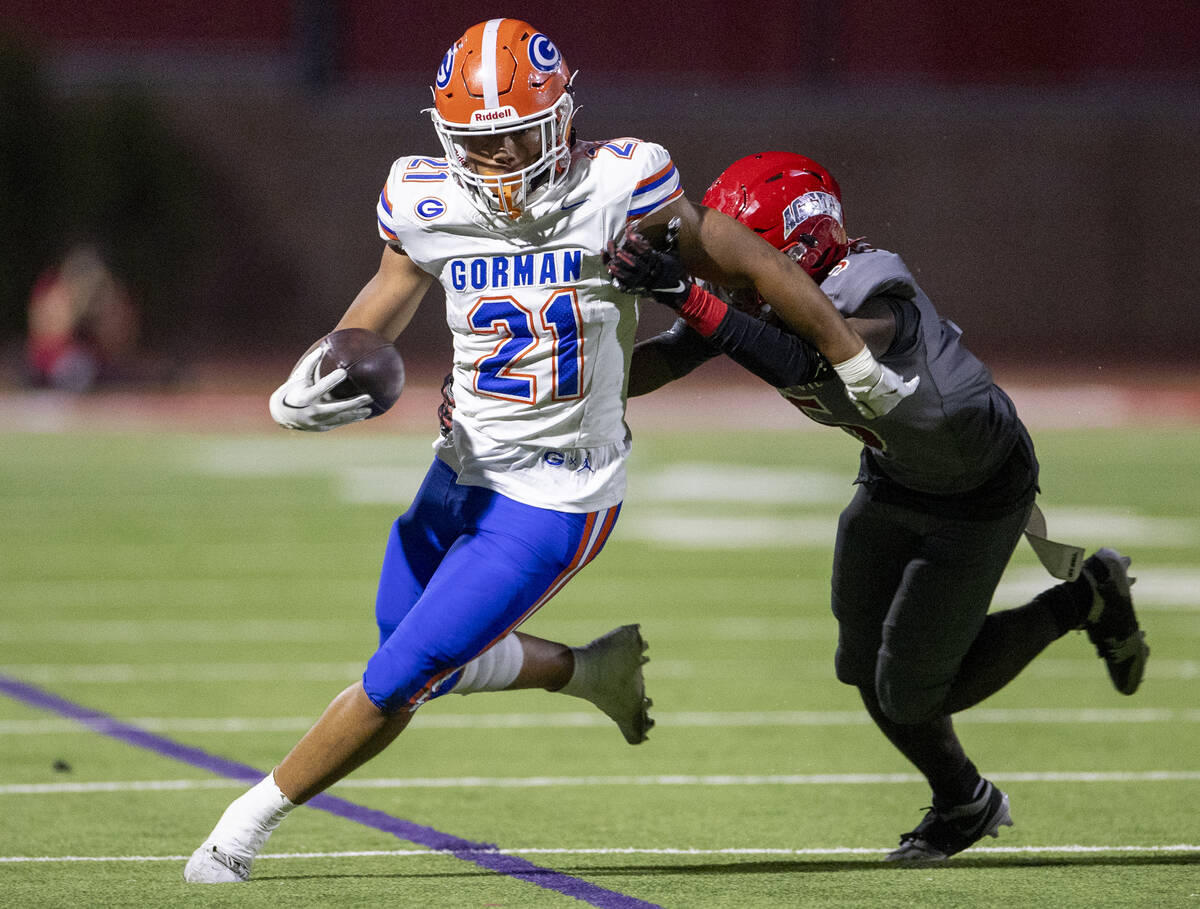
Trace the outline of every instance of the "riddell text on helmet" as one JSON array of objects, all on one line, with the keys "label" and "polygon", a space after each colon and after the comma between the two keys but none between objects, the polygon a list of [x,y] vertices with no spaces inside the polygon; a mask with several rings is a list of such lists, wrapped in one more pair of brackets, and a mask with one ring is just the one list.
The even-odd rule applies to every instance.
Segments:
[{"label": "riddell text on helmet", "polygon": [[493,122],[518,117],[516,110],[510,106],[504,106],[499,108],[473,111],[471,117],[471,123],[484,123]]}]

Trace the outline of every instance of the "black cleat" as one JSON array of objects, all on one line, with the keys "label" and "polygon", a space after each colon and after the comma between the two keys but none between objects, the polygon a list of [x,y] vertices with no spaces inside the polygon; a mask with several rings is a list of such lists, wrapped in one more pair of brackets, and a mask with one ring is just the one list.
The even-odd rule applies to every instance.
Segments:
[{"label": "black cleat", "polygon": [[1126,575],[1130,559],[1109,548],[1102,548],[1085,560],[1082,572],[1093,590],[1093,605],[1082,627],[1103,659],[1116,690],[1126,695],[1132,695],[1140,685],[1149,653],[1144,631],[1140,630],[1134,610],[1130,589],[1134,580]]},{"label": "black cleat", "polygon": [[947,809],[930,808],[921,823],[913,830],[901,836],[899,846],[885,857],[887,862],[941,862],[971,846],[985,836],[997,837],[1000,826],[1012,826],[1008,796],[990,782],[985,780],[986,788],[983,794],[974,801]]}]

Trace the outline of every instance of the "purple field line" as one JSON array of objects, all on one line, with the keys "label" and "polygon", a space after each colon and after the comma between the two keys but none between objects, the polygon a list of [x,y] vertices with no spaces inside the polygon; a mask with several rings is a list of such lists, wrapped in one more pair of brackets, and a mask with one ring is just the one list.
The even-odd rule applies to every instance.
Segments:
[{"label": "purple field line", "polygon": [[[603,888],[589,882],[536,865],[524,859],[501,852],[498,846],[471,841],[327,794],[321,794],[306,803],[311,807],[472,863],[489,870],[551,890],[603,909],[661,909],[658,905]],[[146,731],[102,712],[79,705],[25,682],[0,674],[0,691],[15,700],[77,721],[92,731],[228,778],[254,783],[266,776],[264,771]]]}]

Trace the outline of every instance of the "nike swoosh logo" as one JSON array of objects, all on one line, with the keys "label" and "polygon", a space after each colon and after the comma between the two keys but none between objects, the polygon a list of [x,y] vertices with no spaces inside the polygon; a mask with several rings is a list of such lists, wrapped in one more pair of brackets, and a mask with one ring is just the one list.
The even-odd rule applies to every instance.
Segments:
[{"label": "nike swoosh logo", "polygon": [[683,281],[679,281],[676,286],[669,288],[653,288],[649,291],[653,294],[660,293],[668,293],[677,294],[682,292],[685,290],[686,286]]},{"label": "nike swoosh logo", "polygon": [[580,199],[573,203],[569,204],[565,201],[561,206],[561,210],[567,211],[573,210],[586,202],[586,197]]}]

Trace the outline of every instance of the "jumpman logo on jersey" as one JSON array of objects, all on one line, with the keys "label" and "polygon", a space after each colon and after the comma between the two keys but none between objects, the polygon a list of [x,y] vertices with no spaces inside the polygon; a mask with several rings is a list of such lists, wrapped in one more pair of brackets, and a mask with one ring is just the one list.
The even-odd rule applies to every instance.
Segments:
[{"label": "jumpman logo on jersey", "polygon": [[582,461],[577,454],[560,451],[547,451],[543,457],[545,463],[553,467],[565,467],[576,473],[585,471],[592,472],[594,469],[590,463],[590,457],[586,451],[582,453]]}]

